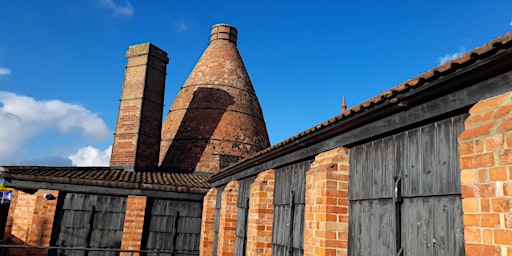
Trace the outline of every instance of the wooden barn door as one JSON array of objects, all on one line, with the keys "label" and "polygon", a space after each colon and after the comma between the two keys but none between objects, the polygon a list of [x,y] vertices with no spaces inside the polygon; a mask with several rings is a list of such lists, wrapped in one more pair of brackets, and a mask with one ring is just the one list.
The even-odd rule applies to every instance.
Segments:
[{"label": "wooden barn door", "polygon": [[[127,197],[71,193],[66,193],[59,198],[60,201],[53,232],[52,245],[65,247],[84,248],[120,249],[123,229]],[[51,251],[50,255],[90,256],[101,255],[119,255],[119,252],[111,251],[65,250]]]},{"label": "wooden barn door", "polygon": [[246,256],[246,244],[247,240],[248,220],[249,206],[250,190],[250,186],[255,179],[255,177],[251,177],[239,181],[239,192],[237,204],[238,212],[237,212],[236,235],[236,239],[234,255],[237,256]]},{"label": "wooden barn door", "polygon": [[305,174],[313,160],[307,160],[302,162],[296,163],[276,170],[274,196],[274,209],[273,232],[272,241],[273,245],[272,250],[272,255],[279,256],[303,256],[303,250],[304,213],[305,197]]},{"label": "wooden barn door", "polygon": [[189,255],[189,253],[197,253],[199,250],[199,246],[201,226],[202,202],[194,202],[180,201],[165,199],[150,199],[146,208],[146,216],[144,226],[142,246],[146,250],[159,250],[163,252],[148,253],[143,255],[152,256],[178,256]]},{"label": "wooden barn door", "polygon": [[349,233],[349,255],[403,255],[407,256],[440,255],[454,256],[465,255],[464,246],[461,198],[459,154],[457,138],[463,130],[466,115],[459,115],[351,148],[350,157],[350,173],[349,190],[350,210]]}]

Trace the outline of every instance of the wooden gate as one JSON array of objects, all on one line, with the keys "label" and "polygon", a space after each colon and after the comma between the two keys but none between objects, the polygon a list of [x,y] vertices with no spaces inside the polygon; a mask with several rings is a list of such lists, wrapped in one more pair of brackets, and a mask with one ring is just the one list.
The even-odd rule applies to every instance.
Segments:
[{"label": "wooden gate", "polygon": [[198,252],[199,248],[201,225],[202,202],[196,202],[180,201],[165,199],[150,199],[148,201],[144,226],[142,246],[146,250],[160,250],[163,252],[143,254],[149,256],[182,256],[187,254],[178,254],[181,252]]},{"label": "wooden gate", "polygon": [[[120,249],[123,229],[127,197],[99,195],[61,192],[58,203],[60,207],[58,207],[52,238],[52,245],[65,247],[86,248]],[[49,253],[51,255],[89,256],[100,255],[119,255],[119,252],[98,251],[76,250],[56,250]]]},{"label": "wooden gate", "polygon": [[404,255],[408,256],[439,255],[455,256],[465,255],[464,246],[461,197],[458,137],[464,128],[464,120],[468,116],[464,114],[432,123],[394,135],[351,148],[350,157],[350,173],[349,190],[350,210],[349,233],[349,255]]},{"label": "wooden gate", "polygon": [[297,163],[284,167],[276,169],[274,196],[274,212],[272,245],[272,255],[279,256],[303,256],[304,209],[305,201],[305,174],[313,160],[307,160],[302,162]]},{"label": "wooden gate", "polygon": [[246,252],[246,247],[248,224],[249,203],[250,193],[250,186],[255,179],[255,177],[251,177],[239,181],[239,193],[237,203],[238,212],[237,212],[236,235],[236,239],[234,255],[237,256],[245,256]]}]

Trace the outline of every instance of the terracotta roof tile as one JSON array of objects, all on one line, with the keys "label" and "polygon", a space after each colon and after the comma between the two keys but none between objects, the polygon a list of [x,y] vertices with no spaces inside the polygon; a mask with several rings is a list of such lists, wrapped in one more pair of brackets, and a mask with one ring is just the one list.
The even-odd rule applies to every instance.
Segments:
[{"label": "terracotta roof tile", "polygon": [[503,36],[501,36],[489,43],[468,52],[448,62],[442,64],[437,67],[388,90],[347,110],[347,111],[309,129],[287,139],[275,145],[265,149],[249,157],[243,159],[221,170],[221,173],[263,155],[276,150],[297,140],[315,131],[325,128],[366,109],[371,108],[383,102],[388,98],[407,92],[411,88],[415,88],[423,86],[426,81],[431,81],[435,80],[441,76],[455,71],[473,63],[477,60],[493,55],[498,50],[502,48],[508,48],[512,47],[512,33],[508,32]]},{"label": "terracotta roof tile", "polygon": [[2,171],[1,178],[10,179],[45,182],[68,184],[104,186],[108,187],[119,188],[142,189],[163,191],[186,192],[202,192],[206,193],[210,186],[207,181],[209,177],[207,175],[184,173],[150,172],[133,172],[115,168],[107,167],[51,167],[29,166],[4,166]]}]

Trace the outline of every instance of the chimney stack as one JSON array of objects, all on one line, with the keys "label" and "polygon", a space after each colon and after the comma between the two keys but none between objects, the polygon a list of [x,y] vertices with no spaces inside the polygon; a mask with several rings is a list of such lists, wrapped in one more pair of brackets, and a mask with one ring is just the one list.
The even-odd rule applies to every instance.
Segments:
[{"label": "chimney stack", "polygon": [[166,66],[169,61],[166,52],[149,43],[145,43],[137,45],[130,46],[126,54],[127,62],[115,134],[114,135],[114,141],[110,163],[111,167],[122,167],[127,170],[138,171],[158,168],[161,133],[166,70]]},{"label": "chimney stack", "polygon": [[230,25],[226,24],[218,24],[213,26],[211,30],[210,43],[211,43],[217,40],[226,40],[236,45],[237,43],[237,35],[238,33],[236,28]]}]

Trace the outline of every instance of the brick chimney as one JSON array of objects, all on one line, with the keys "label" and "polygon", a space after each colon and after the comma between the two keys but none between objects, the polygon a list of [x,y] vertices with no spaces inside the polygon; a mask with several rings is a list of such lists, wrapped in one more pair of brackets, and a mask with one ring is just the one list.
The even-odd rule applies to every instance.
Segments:
[{"label": "brick chimney", "polygon": [[149,43],[136,45],[130,46],[126,54],[127,62],[117,122],[116,130],[114,136],[114,141],[110,163],[111,167],[122,167],[128,170],[138,171],[152,169],[156,169],[158,165],[160,145],[162,121],[164,93],[165,87],[166,66],[169,61],[166,52]]},{"label": "brick chimney", "polygon": [[269,141],[261,107],[242,59],[236,45],[238,33],[235,27],[225,24],[219,24],[212,27],[210,35],[210,43],[179,92],[172,105],[163,124],[160,157],[160,169],[179,170],[216,173],[221,169],[238,160],[253,154],[269,146]]}]

